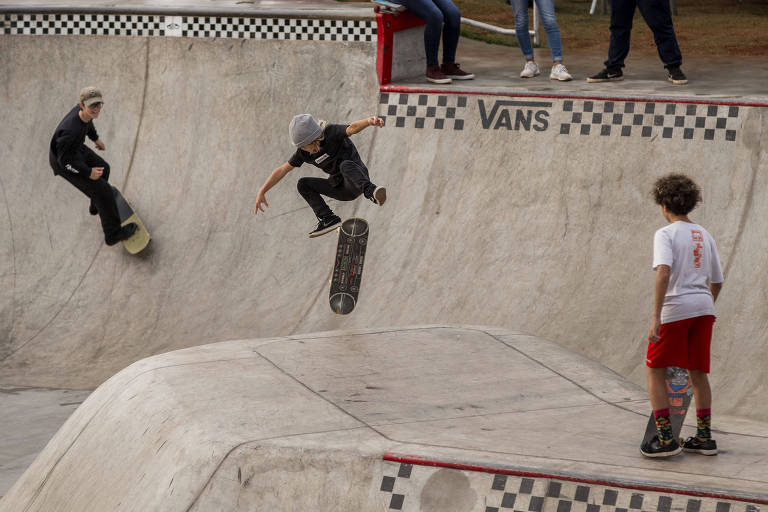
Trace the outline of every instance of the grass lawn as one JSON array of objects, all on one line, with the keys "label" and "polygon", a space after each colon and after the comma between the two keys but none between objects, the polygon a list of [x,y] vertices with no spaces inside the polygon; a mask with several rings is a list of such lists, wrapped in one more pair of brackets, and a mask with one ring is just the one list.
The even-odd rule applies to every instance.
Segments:
[{"label": "grass lawn", "polygon": [[[673,22],[683,56],[713,56],[768,55],[768,0],[677,0],[677,15],[673,15]],[[566,55],[569,49],[591,51],[601,55],[607,53],[609,33],[609,15],[602,15],[599,4],[595,15],[589,16],[590,0],[555,0],[556,14]],[[513,11],[505,0],[453,0],[462,12],[462,16],[506,28],[514,28]],[[632,55],[657,55],[652,35],[638,10],[635,17],[632,35]],[[517,46],[515,36],[500,36],[472,27],[464,26],[461,35],[497,44]],[[546,34],[541,27],[542,46],[546,46]],[[532,21],[532,10],[529,15]]]}]

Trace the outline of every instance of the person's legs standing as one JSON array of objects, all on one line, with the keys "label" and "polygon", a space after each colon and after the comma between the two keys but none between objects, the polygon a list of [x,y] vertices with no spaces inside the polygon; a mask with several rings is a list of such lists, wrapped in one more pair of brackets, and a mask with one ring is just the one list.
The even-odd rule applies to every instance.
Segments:
[{"label": "person's legs standing", "polygon": [[553,0],[535,0],[538,7],[547,37],[548,44],[552,58],[553,64],[550,76],[550,80],[569,81],[573,79],[563,62],[562,45],[559,28],[556,20]]},{"label": "person's legs standing", "polygon": [[611,5],[611,15],[609,53],[608,60],[604,63],[606,68],[611,69],[620,69],[624,67],[624,62],[629,52],[632,26],[636,4],[636,0],[612,0]]},{"label": "person's legs standing", "polygon": [[554,3],[553,0],[535,0],[547,37],[547,41],[553,62],[561,62],[563,61],[561,36],[555,15]]},{"label": "person's legs standing", "polygon": [[529,29],[528,0],[509,0],[513,8],[516,35],[521,51],[526,62],[523,69],[520,74],[520,78],[532,78],[540,74],[540,70],[534,59],[534,53],[530,36]]},{"label": "person's legs standing", "polygon": [[688,438],[682,446],[685,451],[700,453],[706,455],[717,455],[717,445],[711,435],[711,416],[712,396],[708,376],[710,369],[710,349],[714,320],[713,316],[709,315],[695,318],[690,332],[689,343],[689,355],[690,365],[689,374],[693,389],[697,418],[697,429],[696,436]]},{"label": "person's legs standing", "polygon": [[638,0],[638,7],[644,19],[653,33],[658,52],[665,68],[679,67],[682,63],[682,55],[677,40],[672,21],[670,6],[668,0]]},{"label": "person's legs standing", "polygon": [[669,402],[665,381],[666,377],[667,367],[672,366],[688,367],[686,344],[690,322],[686,320],[661,324],[658,342],[648,342],[646,361],[646,371],[649,397],[657,430],[657,436],[649,442],[644,442],[641,447],[642,454],[649,457],[664,457],[678,454],[682,450],[673,434],[670,417]]}]

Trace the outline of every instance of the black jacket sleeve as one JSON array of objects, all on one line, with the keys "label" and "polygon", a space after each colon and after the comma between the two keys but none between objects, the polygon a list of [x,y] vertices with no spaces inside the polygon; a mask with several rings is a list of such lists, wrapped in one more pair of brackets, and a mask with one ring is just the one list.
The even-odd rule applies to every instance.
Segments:
[{"label": "black jacket sleeve", "polygon": [[87,135],[89,139],[95,142],[99,139],[99,137],[94,124],[91,122],[88,124],[88,128]]}]

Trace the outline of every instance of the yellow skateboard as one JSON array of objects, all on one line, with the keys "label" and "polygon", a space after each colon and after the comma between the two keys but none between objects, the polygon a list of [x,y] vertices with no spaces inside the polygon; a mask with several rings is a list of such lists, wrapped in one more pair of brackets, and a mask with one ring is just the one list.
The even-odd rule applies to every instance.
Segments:
[{"label": "yellow skateboard", "polygon": [[117,188],[112,187],[114,192],[122,227],[132,222],[137,223],[138,229],[132,237],[122,242],[127,251],[131,254],[136,254],[143,250],[149,244],[151,237],[141,220],[128,202]]}]

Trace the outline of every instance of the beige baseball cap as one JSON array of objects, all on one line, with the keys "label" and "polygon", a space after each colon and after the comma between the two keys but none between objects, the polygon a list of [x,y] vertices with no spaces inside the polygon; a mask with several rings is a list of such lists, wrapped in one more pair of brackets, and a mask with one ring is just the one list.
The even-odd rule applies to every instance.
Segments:
[{"label": "beige baseball cap", "polygon": [[85,106],[89,106],[95,103],[103,102],[101,90],[95,87],[90,86],[83,88],[80,92],[80,100]]}]

